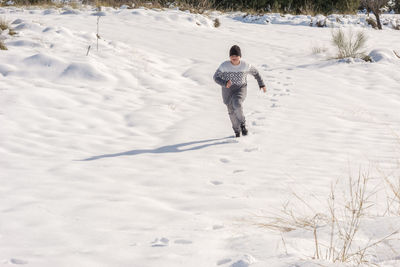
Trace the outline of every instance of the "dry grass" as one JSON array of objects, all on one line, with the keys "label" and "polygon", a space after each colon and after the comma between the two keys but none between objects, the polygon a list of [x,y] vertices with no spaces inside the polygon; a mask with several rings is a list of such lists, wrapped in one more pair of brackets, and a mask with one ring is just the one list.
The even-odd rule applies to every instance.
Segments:
[{"label": "dry grass", "polygon": [[9,23],[3,19],[1,17],[0,20],[0,29],[3,31],[9,29]]},{"label": "dry grass", "polygon": [[0,38],[0,50],[8,50],[8,49],[2,40]]},{"label": "dry grass", "polygon": [[371,28],[378,29],[377,23],[373,18],[369,17],[366,19],[366,20],[369,26],[370,25],[373,27]]},{"label": "dry grass", "polygon": [[13,36],[17,34],[17,32],[13,29],[10,28],[9,31],[8,35],[9,34],[11,36]]},{"label": "dry grass", "polygon": [[216,28],[220,27],[221,24],[218,18],[215,18],[214,21],[214,27]]},{"label": "dry grass", "polygon": [[322,46],[323,47],[319,46],[313,46],[312,49],[312,54],[314,54],[314,55],[326,53],[328,50],[327,48]]},{"label": "dry grass", "polygon": [[387,209],[386,213],[392,215],[399,216],[400,214],[400,177],[385,177],[386,184],[389,190],[387,198]]},{"label": "dry grass", "polygon": [[[285,205],[280,215],[268,218],[268,222],[257,225],[283,233],[298,229],[302,229],[311,232],[313,236],[314,248],[314,252],[311,258],[329,261],[335,263],[349,263],[354,265],[367,264],[372,264],[367,257],[371,249],[388,240],[399,232],[396,230],[380,239],[371,241],[360,247],[356,242],[361,223],[367,216],[367,210],[374,205],[370,199],[377,194],[376,190],[371,192],[367,190],[369,181],[369,174],[360,172],[356,180],[349,176],[348,185],[343,201],[339,202],[336,193],[336,189],[337,183],[332,185],[328,201],[327,212],[323,213],[315,211],[312,206],[296,195],[294,196],[309,208],[310,215],[299,215],[292,209]],[[400,202],[400,179],[398,184],[392,187]],[[320,229],[326,229],[329,233],[329,238],[321,239]]]},{"label": "dry grass", "polygon": [[338,49],[337,59],[350,58],[365,58],[365,52],[361,50],[365,47],[368,38],[364,32],[360,31],[355,34],[350,29],[346,35],[343,30],[339,28],[338,30],[332,32],[332,43]]}]

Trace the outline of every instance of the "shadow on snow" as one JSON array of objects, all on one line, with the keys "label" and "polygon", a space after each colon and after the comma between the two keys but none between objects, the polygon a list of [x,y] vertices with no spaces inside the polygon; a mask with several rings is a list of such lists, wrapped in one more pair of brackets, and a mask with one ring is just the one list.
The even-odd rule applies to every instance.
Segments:
[{"label": "shadow on snow", "polygon": [[[90,161],[105,158],[117,157],[122,156],[131,156],[150,153],[156,154],[167,153],[176,153],[197,150],[202,149],[207,147],[219,145],[232,143],[236,143],[238,141],[232,140],[232,137],[224,137],[226,138],[213,139],[197,141],[188,142],[172,145],[164,146],[154,149],[141,149],[111,154],[107,154],[95,156],[86,159],[78,160],[81,161]],[[190,145],[192,147],[186,147]]]}]

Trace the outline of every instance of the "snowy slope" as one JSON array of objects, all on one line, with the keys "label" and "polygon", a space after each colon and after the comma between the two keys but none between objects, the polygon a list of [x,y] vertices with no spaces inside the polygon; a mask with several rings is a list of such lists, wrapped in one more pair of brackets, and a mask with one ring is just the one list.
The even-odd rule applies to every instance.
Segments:
[{"label": "snowy slope", "polygon": [[[400,51],[400,36],[396,31],[364,29],[369,37],[368,50],[376,49],[373,55],[377,62],[348,64],[326,59],[328,55],[312,55],[312,46],[330,47],[331,29],[243,23],[232,16],[213,13],[210,17],[173,10],[162,11],[143,9],[106,9],[100,20],[100,50],[96,49],[96,17],[91,9],[76,10],[1,8],[0,15],[12,23],[19,35],[4,40],[9,49],[0,53],[0,265],[25,264],[29,266],[240,266],[313,266],[312,238],[300,231],[288,234],[286,253],[282,246],[282,235],[255,226],[255,215],[277,212],[287,200],[293,200],[293,191],[301,194],[318,208],[323,204],[334,179],[346,180],[350,170],[357,172],[359,167],[392,171],[399,158],[398,130],[400,126],[400,62],[391,51]],[[222,103],[220,88],[211,78],[221,62],[227,59],[229,47],[234,44],[241,46],[244,59],[256,66],[267,84],[268,94],[259,93],[255,80],[249,76],[248,97],[244,105],[250,133],[246,138],[234,139],[226,108]],[[400,223],[397,216],[366,224],[362,239],[379,238],[394,230]],[[380,255],[376,261],[383,266],[400,265],[398,255],[388,252]],[[220,18],[221,27],[214,29],[212,18]],[[389,243],[395,250],[400,248],[399,243]]]}]

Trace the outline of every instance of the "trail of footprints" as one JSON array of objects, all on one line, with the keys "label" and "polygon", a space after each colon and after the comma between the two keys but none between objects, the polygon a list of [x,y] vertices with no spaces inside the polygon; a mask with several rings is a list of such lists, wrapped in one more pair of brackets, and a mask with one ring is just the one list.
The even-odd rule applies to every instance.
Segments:
[{"label": "trail of footprints", "polygon": [[[243,259],[235,260],[231,258],[224,258],[220,260],[217,261],[216,264],[218,266],[241,267],[248,267],[251,263],[253,260],[252,256],[248,255],[244,255]],[[160,248],[169,246],[170,242],[171,241],[167,238],[163,237],[159,238],[157,238],[152,242],[151,243],[151,247]],[[172,243],[180,245],[189,245],[193,243],[191,240],[181,239],[177,239]],[[224,226],[222,225],[214,225],[212,229],[213,230],[219,230],[224,228]]]},{"label": "trail of footprints", "polygon": [[[290,87],[294,85],[291,77],[287,76],[283,78],[278,78],[272,75],[267,77],[267,88],[270,93],[272,89],[272,96],[269,100],[271,103],[270,108],[279,108],[279,100],[281,97],[290,96],[291,91]],[[247,258],[252,257],[247,255],[244,259],[234,260],[231,258],[224,258],[216,262],[216,266],[243,267],[248,267],[252,261]],[[177,239],[172,242],[166,237],[162,237],[160,238],[156,238],[151,244],[152,247],[167,247],[172,243],[178,245],[189,245],[193,243],[191,240],[183,239]],[[267,120],[267,117],[262,115],[266,112],[264,111],[257,111],[257,110],[248,115],[251,120],[251,125],[255,127],[265,125],[265,121]],[[214,186],[222,186],[224,183],[218,180],[210,180],[209,183]],[[245,152],[250,152],[259,151],[259,147],[249,147],[242,150]],[[231,160],[227,158],[220,158],[220,162],[224,164],[229,164]],[[222,225],[213,225],[212,230],[219,230],[225,227]],[[266,65],[262,65],[262,69],[269,72],[273,71]],[[246,170],[238,169],[233,171],[233,175],[234,174],[245,172]],[[279,70],[279,76],[283,76],[284,72]]]},{"label": "trail of footprints", "polygon": [[[290,87],[294,85],[290,76],[285,76],[283,71],[279,71],[277,75],[272,76],[269,75],[267,79],[267,88],[272,88],[272,93],[273,91],[272,98],[269,100],[272,102],[270,107],[273,108],[279,107],[278,103],[280,97],[289,96],[292,90],[288,87]],[[271,72],[274,70],[269,69],[267,65],[262,65],[262,69],[265,71]],[[276,77],[276,76],[280,76],[281,77]]]}]

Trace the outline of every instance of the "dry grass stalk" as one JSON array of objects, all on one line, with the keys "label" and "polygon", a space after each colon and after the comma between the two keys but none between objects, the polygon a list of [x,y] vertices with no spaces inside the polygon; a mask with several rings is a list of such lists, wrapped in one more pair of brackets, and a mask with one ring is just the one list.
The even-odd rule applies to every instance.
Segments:
[{"label": "dry grass stalk", "polygon": [[396,56],[396,57],[400,58],[400,53],[397,53],[394,49],[393,51]]}]

